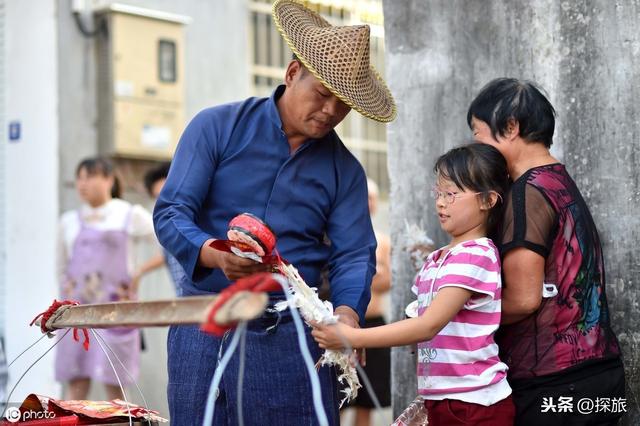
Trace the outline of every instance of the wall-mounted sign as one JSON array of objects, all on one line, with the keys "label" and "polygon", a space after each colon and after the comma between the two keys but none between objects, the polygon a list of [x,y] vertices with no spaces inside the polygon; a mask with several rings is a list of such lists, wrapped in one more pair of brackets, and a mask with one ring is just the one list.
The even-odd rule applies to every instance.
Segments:
[{"label": "wall-mounted sign", "polygon": [[16,142],[20,140],[21,134],[21,123],[18,121],[11,121],[9,124],[9,141],[14,142]]}]

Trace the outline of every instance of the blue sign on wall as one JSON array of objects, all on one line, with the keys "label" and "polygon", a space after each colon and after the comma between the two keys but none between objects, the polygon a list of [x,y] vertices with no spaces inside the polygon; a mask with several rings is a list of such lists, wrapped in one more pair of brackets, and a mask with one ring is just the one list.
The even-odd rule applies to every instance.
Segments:
[{"label": "blue sign on wall", "polygon": [[20,139],[21,135],[21,123],[18,121],[13,121],[9,123],[9,140],[13,142],[17,142]]}]

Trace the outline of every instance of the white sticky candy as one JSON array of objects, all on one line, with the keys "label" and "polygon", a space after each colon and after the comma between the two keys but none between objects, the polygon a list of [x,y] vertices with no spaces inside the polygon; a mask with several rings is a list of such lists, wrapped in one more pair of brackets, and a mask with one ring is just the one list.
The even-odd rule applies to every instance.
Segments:
[{"label": "white sticky candy", "polygon": [[264,256],[265,252],[258,242],[257,242],[249,236],[241,232],[232,229],[227,232],[227,236],[230,241],[239,242],[245,244],[250,247],[251,250],[259,256]]}]

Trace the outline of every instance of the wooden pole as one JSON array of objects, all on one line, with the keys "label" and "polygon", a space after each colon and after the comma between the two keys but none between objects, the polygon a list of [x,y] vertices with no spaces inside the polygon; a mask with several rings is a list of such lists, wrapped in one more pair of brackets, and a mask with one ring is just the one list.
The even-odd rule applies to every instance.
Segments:
[{"label": "wooden pole", "polygon": [[[48,325],[53,329],[70,328],[102,328],[125,327],[152,327],[174,325],[201,324],[205,321],[210,308],[218,296],[199,296],[157,301],[120,302],[80,305],[69,307],[57,318]],[[268,295],[264,293],[242,291],[237,293],[217,311],[215,319],[217,323],[222,325],[243,320],[249,320],[261,315],[268,301]]]}]

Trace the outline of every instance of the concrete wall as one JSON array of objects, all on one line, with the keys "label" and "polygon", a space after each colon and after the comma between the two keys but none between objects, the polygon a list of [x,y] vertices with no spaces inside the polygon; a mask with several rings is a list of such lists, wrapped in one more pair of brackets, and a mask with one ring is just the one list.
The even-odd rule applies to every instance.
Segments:
[{"label": "concrete wall", "polygon": [[[57,294],[55,254],[58,208],[58,94],[56,90],[57,76],[57,40],[54,2],[39,2],[19,0],[5,1],[6,72],[6,114],[7,121],[19,121],[21,125],[21,138],[5,146],[5,176],[6,264],[6,293],[0,302],[5,304],[6,348],[8,361],[12,360],[29,345],[41,336],[39,329],[27,326],[35,314],[46,309]],[[12,402],[20,401],[30,392],[54,396],[60,388],[53,379],[53,357],[51,353],[32,368],[11,397]],[[9,391],[32,363],[52,344],[47,338],[10,368]]]},{"label": "concrete wall", "polygon": [[[633,413],[629,420],[635,425],[639,420],[636,397],[640,383],[638,350],[640,345],[640,316],[637,312],[640,294],[640,263],[635,249],[639,236],[640,217],[635,209],[640,199],[640,107],[638,103],[640,72],[640,0],[570,2],[550,0],[522,1],[404,0],[384,0],[384,6],[388,81],[398,102],[399,116],[389,127],[389,166],[391,181],[391,232],[393,236],[393,318],[401,318],[404,305],[412,299],[409,290],[412,273],[403,249],[404,222],[424,224],[440,245],[447,241],[440,229],[427,191],[433,182],[431,168],[436,157],[471,136],[465,120],[467,107],[474,96],[484,84],[495,77],[508,76],[535,80],[545,88],[558,113],[555,143],[552,152],[566,164],[590,206],[603,240],[608,278],[608,293],[613,325],[622,342],[629,386],[628,401]],[[416,394],[413,356],[404,348],[393,352],[393,378],[394,412],[401,410]]]}]

